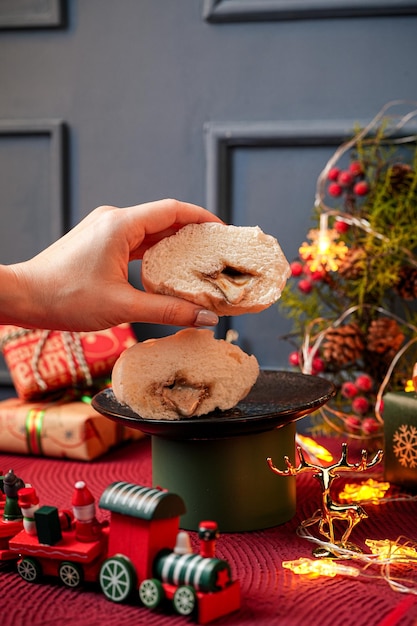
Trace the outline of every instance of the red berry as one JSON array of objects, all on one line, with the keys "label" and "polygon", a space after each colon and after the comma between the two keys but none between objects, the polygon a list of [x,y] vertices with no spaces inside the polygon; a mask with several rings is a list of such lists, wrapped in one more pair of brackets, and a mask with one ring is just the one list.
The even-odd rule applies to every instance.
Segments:
[{"label": "red berry", "polygon": [[313,286],[311,281],[307,279],[303,279],[299,281],[298,286],[299,290],[305,294],[309,294],[312,290]]},{"label": "red berry", "polygon": [[293,261],[290,266],[291,270],[292,276],[296,277],[300,276],[303,272],[303,265],[302,263],[298,261]]},{"label": "red berry", "polygon": [[322,269],[323,270],[317,270],[311,273],[311,277],[310,275],[312,281],[320,281],[324,279],[326,275],[326,271]]},{"label": "red berry", "polygon": [[359,415],[363,415],[366,414],[369,409],[369,402],[365,397],[361,396],[358,396],[353,400],[352,405],[352,409],[355,413]]},{"label": "red berry", "polygon": [[345,426],[348,432],[354,433],[359,431],[361,427],[362,422],[360,418],[352,415],[348,415],[344,420]]},{"label": "red berry", "polygon": [[356,195],[362,196],[366,195],[369,191],[369,186],[367,182],[365,181],[359,181],[354,185],[353,190]]},{"label": "red berry", "polygon": [[347,222],[340,220],[336,220],[334,224],[334,229],[340,234],[346,233],[349,230],[350,226]]},{"label": "red berry", "polygon": [[372,389],[373,385],[373,383],[372,379],[369,375],[365,374],[364,374],[357,377],[355,383],[359,390],[363,392],[368,392]]},{"label": "red berry", "polygon": [[336,167],[334,167],[330,169],[328,173],[328,180],[335,181],[337,181],[338,177],[340,173],[340,169]]},{"label": "red berry", "polygon": [[341,391],[341,395],[346,398],[352,398],[356,397],[358,393],[358,389],[354,383],[352,382],[346,382],[342,384]]},{"label": "red berry", "polygon": [[353,182],[353,178],[351,174],[347,171],[341,171],[338,178],[338,183],[343,186],[347,186],[351,184]]},{"label": "red berry", "polygon": [[294,351],[289,354],[289,363],[294,366],[298,366],[300,364],[300,360],[299,353],[296,351]]},{"label": "red berry", "polygon": [[328,194],[334,197],[338,197],[342,194],[343,190],[340,184],[335,182],[331,183],[328,187]]},{"label": "red berry", "polygon": [[352,175],[356,177],[356,176],[360,176],[364,173],[362,165],[359,161],[353,161],[349,166],[349,170]]},{"label": "red berry", "polygon": [[314,374],[318,374],[324,371],[325,369],[325,364],[323,360],[319,357],[314,357],[312,363],[312,373]]},{"label": "red berry", "polygon": [[374,434],[380,430],[380,426],[377,420],[371,417],[367,417],[369,418],[365,418],[362,422],[362,432],[366,435],[370,435]]}]

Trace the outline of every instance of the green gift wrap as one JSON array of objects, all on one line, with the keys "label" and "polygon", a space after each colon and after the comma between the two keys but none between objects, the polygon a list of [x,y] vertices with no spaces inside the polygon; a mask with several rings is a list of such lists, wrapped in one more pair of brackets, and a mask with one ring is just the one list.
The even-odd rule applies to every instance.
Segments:
[{"label": "green gift wrap", "polygon": [[383,400],[383,407],[385,450],[384,473],[386,480],[413,490],[417,490],[417,394],[413,392],[391,392],[384,395]]}]

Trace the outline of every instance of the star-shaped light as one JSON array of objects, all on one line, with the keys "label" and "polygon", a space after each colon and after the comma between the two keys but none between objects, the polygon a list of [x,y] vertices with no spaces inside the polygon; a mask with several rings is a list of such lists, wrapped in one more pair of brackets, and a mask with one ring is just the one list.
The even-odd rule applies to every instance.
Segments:
[{"label": "star-shaped light", "polygon": [[321,460],[329,462],[333,461],[333,457],[331,453],[325,448],[316,442],[311,438],[297,433],[296,437],[297,441],[301,446],[308,454],[316,459]]},{"label": "star-shaped light", "polygon": [[359,575],[359,569],[353,567],[340,564],[331,559],[324,558],[319,560],[314,560],[302,557],[292,561],[283,561],[282,564],[283,567],[292,571],[296,574],[305,575],[310,578],[315,578],[321,576],[333,577],[339,574],[354,577]]},{"label": "star-shaped light", "polygon": [[299,249],[300,256],[306,263],[312,272],[323,270],[328,271],[337,271],[341,262],[346,256],[348,249],[344,242],[338,241],[339,237],[339,233],[334,229],[328,229],[328,217],[325,213],[320,216],[320,229],[312,229],[308,232],[307,237],[312,243],[304,242]]},{"label": "star-shaped light", "polygon": [[339,494],[339,499],[350,503],[355,502],[363,502],[368,501],[375,504],[384,497],[390,486],[390,482],[384,482],[376,481],[372,479],[357,484],[345,484],[344,489]]},{"label": "star-shaped light", "polygon": [[395,541],[392,541],[388,539],[382,540],[374,540],[366,539],[365,543],[370,549],[372,553],[377,556],[379,560],[384,560],[388,559],[402,562],[403,563],[415,562],[417,558],[416,544],[412,545],[399,544]]}]

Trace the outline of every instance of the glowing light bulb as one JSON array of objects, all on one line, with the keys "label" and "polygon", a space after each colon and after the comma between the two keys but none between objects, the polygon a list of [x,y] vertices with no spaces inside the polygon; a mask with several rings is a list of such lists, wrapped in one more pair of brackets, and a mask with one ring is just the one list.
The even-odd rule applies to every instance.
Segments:
[{"label": "glowing light bulb", "polygon": [[368,480],[357,484],[346,484],[338,496],[340,501],[344,501],[349,503],[356,502],[363,502],[367,501],[376,504],[383,498],[390,487],[390,482],[379,482],[369,478]]},{"label": "glowing light bulb", "polygon": [[329,234],[328,223],[327,215],[322,214],[320,218],[320,228],[318,233],[317,242],[317,251],[319,255],[327,255],[329,252],[331,244],[331,238]]},{"label": "glowing light bulb", "polygon": [[304,242],[299,249],[299,255],[306,263],[312,272],[321,270],[330,271],[337,271],[341,262],[345,257],[348,251],[347,247],[343,242],[339,241],[339,234],[336,230],[328,228],[328,215],[323,213],[320,217],[320,229],[311,229],[306,237],[311,240],[311,244]]},{"label": "glowing light bulb", "polygon": [[296,437],[298,441],[302,448],[312,456],[319,460],[327,462],[333,461],[333,457],[331,453],[327,449],[316,442],[311,438],[297,433]]},{"label": "glowing light bulb", "polygon": [[316,578],[320,576],[333,577],[340,575],[355,577],[359,575],[359,569],[353,567],[340,564],[331,559],[326,559],[314,560],[302,557],[296,560],[282,562],[283,567],[292,571],[297,574],[306,576],[310,578]]},{"label": "glowing light bulb", "polygon": [[382,540],[374,540],[368,539],[364,542],[370,549],[372,554],[376,555],[379,560],[388,560],[404,563],[415,562],[417,559],[417,552],[415,548],[409,545],[402,545],[388,539]]}]

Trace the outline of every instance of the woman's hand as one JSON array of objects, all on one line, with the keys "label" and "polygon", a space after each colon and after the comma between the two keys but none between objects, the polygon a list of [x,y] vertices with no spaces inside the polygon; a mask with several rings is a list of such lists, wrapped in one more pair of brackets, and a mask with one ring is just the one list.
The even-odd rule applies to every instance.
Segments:
[{"label": "woman's hand", "polygon": [[128,322],[142,322],[180,326],[214,326],[218,321],[217,315],[197,305],[175,297],[149,294],[135,288],[128,282],[128,265],[130,261],[141,259],[145,251],[161,239],[174,233],[186,224],[221,220],[201,207],[170,199],[166,199],[125,208],[103,206],[96,209],[64,236],[29,261],[13,265],[0,267],[0,323],[8,323],[30,328],[41,328],[80,331],[98,330]]}]

